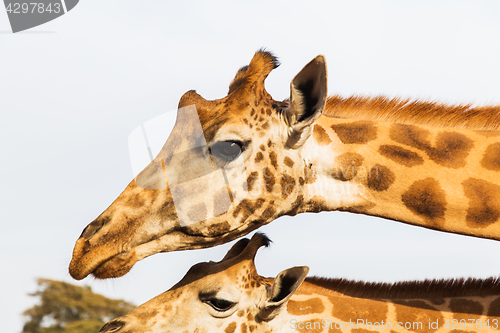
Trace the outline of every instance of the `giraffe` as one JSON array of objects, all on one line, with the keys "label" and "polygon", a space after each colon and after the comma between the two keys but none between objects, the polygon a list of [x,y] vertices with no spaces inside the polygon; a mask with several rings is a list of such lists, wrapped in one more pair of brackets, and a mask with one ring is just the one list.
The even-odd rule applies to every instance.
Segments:
[{"label": "giraffe", "polygon": [[[278,66],[277,58],[269,52],[261,50],[256,53],[249,64],[239,70],[230,85],[228,95],[222,99],[206,100],[194,91],[189,91],[181,97],[176,125],[158,156],[136,177],[107,209],[85,228],[75,244],[69,271],[73,278],[82,279],[91,274],[100,279],[124,276],[136,262],[156,253],[210,247],[236,239],[284,215],[294,215],[305,212],[344,211],[381,217],[436,230],[500,240],[500,106],[491,107],[451,106],[436,103],[398,99],[327,96],[327,75],[325,58],[320,55],[307,64],[290,83],[290,98],[283,101],[274,101],[264,88],[266,76]],[[173,187],[182,185],[184,180],[192,182],[191,188],[184,197],[182,214],[195,218],[196,223],[181,223],[173,195]],[[225,182],[217,182],[212,175],[224,169]],[[187,157],[181,153],[172,156],[172,152],[190,152]]]},{"label": "giraffe", "polygon": [[305,266],[286,269],[273,278],[264,278],[257,273],[254,261],[257,249],[270,243],[264,234],[256,233],[251,240],[243,239],[237,242],[220,262],[199,263],[193,266],[181,280],[169,290],[141,305],[129,313],[106,324],[100,331],[104,333],[147,332],[232,332],[252,333],[271,332],[430,332],[497,332],[500,318],[500,283],[498,279],[476,280],[442,280],[401,282],[397,284],[356,282],[342,279],[306,278],[309,268]]}]

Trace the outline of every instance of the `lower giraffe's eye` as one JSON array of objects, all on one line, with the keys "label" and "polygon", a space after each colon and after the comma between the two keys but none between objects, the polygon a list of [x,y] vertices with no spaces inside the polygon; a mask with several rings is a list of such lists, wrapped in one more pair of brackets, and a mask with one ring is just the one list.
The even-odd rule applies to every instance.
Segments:
[{"label": "lower giraffe's eye", "polygon": [[232,308],[236,303],[227,300],[215,298],[210,298],[212,299],[205,300],[204,302],[209,305],[217,311],[222,312],[226,311]]},{"label": "lower giraffe's eye", "polygon": [[211,154],[215,157],[223,160],[227,162],[231,162],[240,156],[243,150],[241,142],[233,141],[223,141],[212,144],[210,150]]}]

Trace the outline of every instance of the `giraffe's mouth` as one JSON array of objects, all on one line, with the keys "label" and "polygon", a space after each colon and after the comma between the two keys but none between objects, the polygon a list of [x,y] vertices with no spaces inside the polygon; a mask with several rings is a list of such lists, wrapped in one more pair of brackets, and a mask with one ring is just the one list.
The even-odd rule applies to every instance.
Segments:
[{"label": "giraffe's mouth", "polygon": [[128,273],[133,266],[138,260],[135,254],[135,249],[120,252],[115,249],[111,249],[107,246],[100,246],[93,248],[89,248],[87,239],[78,239],[74,248],[72,259],[69,266],[69,272],[72,277],[77,280],[81,280],[91,274],[98,279],[103,279],[115,277],[120,277]]},{"label": "giraffe's mouth", "polygon": [[175,231],[133,247],[125,251],[120,251],[110,247],[109,243],[99,246],[93,248],[88,246],[88,241],[82,238],[78,239],[75,245],[72,259],[69,266],[69,272],[72,277],[77,280],[81,280],[91,274],[98,279],[116,278],[127,274],[135,264],[137,262],[151,255],[162,252],[170,252],[179,250],[196,249],[211,247],[234,239],[243,234],[241,231],[228,237],[212,237],[188,235],[180,231]]}]

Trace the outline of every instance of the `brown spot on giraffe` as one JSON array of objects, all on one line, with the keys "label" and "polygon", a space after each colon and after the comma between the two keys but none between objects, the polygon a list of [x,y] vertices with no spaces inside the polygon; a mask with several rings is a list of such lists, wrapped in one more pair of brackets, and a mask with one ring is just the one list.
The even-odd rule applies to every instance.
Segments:
[{"label": "brown spot on giraffe", "polygon": [[373,122],[369,121],[355,121],[357,122],[338,124],[330,126],[336,133],[342,143],[349,144],[364,144],[377,138],[377,129]]},{"label": "brown spot on giraffe", "polygon": [[395,162],[399,164],[403,165],[407,167],[411,167],[423,164],[424,162],[423,158],[414,152],[399,146],[393,145],[381,145],[378,151],[382,156],[386,157]]},{"label": "brown spot on giraffe", "polygon": [[284,199],[293,192],[296,183],[295,179],[291,176],[284,173],[283,174],[281,180],[281,184],[282,198]]},{"label": "brown spot on giraffe", "polygon": [[263,156],[262,152],[259,151],[259,153],[258,151],[255,157],[255,163],[259,163],[260,162],[264,159],[264,154]]},{"label": "brown spot on giraffe", "polygon": [[269,204],[263,212],[261,216],[264,220],[266,220],[273,216],[276,212],[276,210],[273,206],[273,204]]},{"label": "brown spot on giraffe", "polygon": [[304,202],[304,197],[301,193],[300,195],[298,195],[296,199],[292,204],[289,214],[291,216],[293,216],[299,213],[301,209]]},{"label": "brown spot on giraffe", "polygon": [[436,179],[430,178],[426,178],[426,179],[415,181],[410,187],[402,196],[402,202],[412,212],[430,222],[435,226],[441,225],[444,221],[444,216],[446,209],[446,204],[445,193]]},{"label": "brown spot on giraffe", "polygon": [[272,141],[269,139],[268,138],[267,145],[269,147],[273,146],[272,145]]},{"label": "brown spot on giraffe", "polygon": [[478,302],[473,300],[455,298],[450,299],[449,307],[453,314],[453,318],[459,321],[463,319],[467,321],[469,319],[480,319],[480,317],[483,313],[484,310],[482,305]]},{"label": "brown spot on giraffe", "polygon": [[253,187],[254,184],[258,177],[258,172],[256,171],[254,171],[250,173],[250,174],[247,178],[247,185],[248,191],[252,191]]},{"label": "brown spot on giraffe", "polygon": [[368,175],[367,184],[368,188],[372,190],[380,192],[386,190],[393,184],[395,180],[395,176],[393,172],[387,167],[382,165],[377,164],[371,168]]},{"label": "brown spot on giraffe", "polygon": [[297,301],[291,300],[288,302],[287,309],[290,314],[295,315],[305,315],[317,313],[322,313],[325,309],[323,303],[319,297],[315,297],[304,301]]},{"label": "brown spot on giraffe", "polygon": [[468,226],[475,228],[484,228],[498,221],[500,216],[500,186],[487,181],[473,178],[469,178],[462,183],[465,195],[469,200],[469,207],[467,210],[466,221]]},{"label": "brown spot on giraffe", "polygon": [[451,168],[457,169],[466,165],[466,159],[473,146],[472,140],[460,133],[443,131],[438,134],[436,138],[436,146],[432,146],[429,139],[430,131],[411,125],[393,124],[390,135],[392,140],[418,149],[423,151],[428,155],[431,160],[440,165]]},{"label": "brown spot on giraffe", "polygon": [[225,328],[224,332],[227,333],[234,333],[236,329],[237,325],[236,322],[232,322]]},{"label": "brown spot on giraffe", "polygon": [[315,212],[316,213],[321,211],[327,206],[326,204],[326,200],[323,198],[319,196],[314,196],[307,204],[308,209],[307,210],[311,212]]},{"label": "brown spot on giraffe", "polygon": [[261,149],[259,150],[265,151],[266,148],[265,147],[262,143],[259,148]]},{"label": "brown spot on giraffe", "polygon": [[269,153],[269,156],[271,164],[274,168],[276,170],[278,169],[277,156],[276,152],[273,151]]},{"label": "brown spot on giraffe", "polygon": [[481,161],[481,165],[485,168],[489,170],[498,171],[500,171],[500,143],[495,143],[488,146]]},{"label": "brown spot on giraffe", "polygon": [[294,166],[294,161],[292,159],[287,156],[286,156],[283,161],[283,163],[287,166],[291,168]]},{"label": "brown spot on giraffe", "polygon": [[263,178],[267,192],[273,192],[274,186],[276,184],[276,180],[274,174],[266,167],[264,170],[263,174]]},{"label": "brown spot on giraffe", "polygon": [[240,327],[241,333],[247,333],[247,327],[246,323],[242,323]]},{"label": "brown spot on giraffe", "polygon": [[487,314],[489,316],[500,317],[500,297],[490,303]]},{"label": "brown spot on giraffe", "polygon": [[241,211],[243,214],[243,220],[244,220],[250,215],[253,213],[253,205],[251,200],[247,198],[245,198],[236,206],[233,212],[233,217],[237,217],[240,213]]},{"label": "brown spot on giraffe", "polygon": [[357,175],[359,166],[362,166],[364,159],[360,154],[348,152],[340,155],[335,158],[334,163],[334,168],[330,174],[332,178],[337,179],[343,181],[347,181],[353,179]]},{"label": "brown spot on giraffe", "polygon": [[332,141],[322,126],[321,126],[317,124],[314,125],[313,134],[313,139],[321,146],[327,145],[331,143]]},{"label": "brown spot on giraffe", "polygon": [[265,201],[266,203],[266,199],[262,198],[258,198],[255,202],[254,205],[254,209],[258,209],[261,208],[264,203]]},{"label": "brown spot on giraffe", "polygon": [[269,122],[264,122],[266,123],[262,124],[262,129],[267,131],[270,127]]},{"label": "brown spot on giraffe", "polygon": [[216,236],[223,234],[229,231],[231,228],[230,224],[226,221],[223,222],[211,225],[208,226],[208,235],[213,237]]}]

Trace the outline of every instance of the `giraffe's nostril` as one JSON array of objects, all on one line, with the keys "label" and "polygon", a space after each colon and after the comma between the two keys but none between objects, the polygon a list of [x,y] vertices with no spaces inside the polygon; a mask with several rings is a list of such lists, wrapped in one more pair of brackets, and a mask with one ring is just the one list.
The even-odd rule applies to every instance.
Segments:
[{"label": "giraffe's nostril", "polygon": [[82,232],[79,238],[82,238],[89,239],[99,231],[109,220],[109,218],[99,218],[90,223]]},{"label": "giraffe's nostril", "polygon": [[119,331],[125,324],[125,322],[120,320],[114,320],[116,321],[112,321],[106,324],[100,329],[99,333],[110,333]]}]

